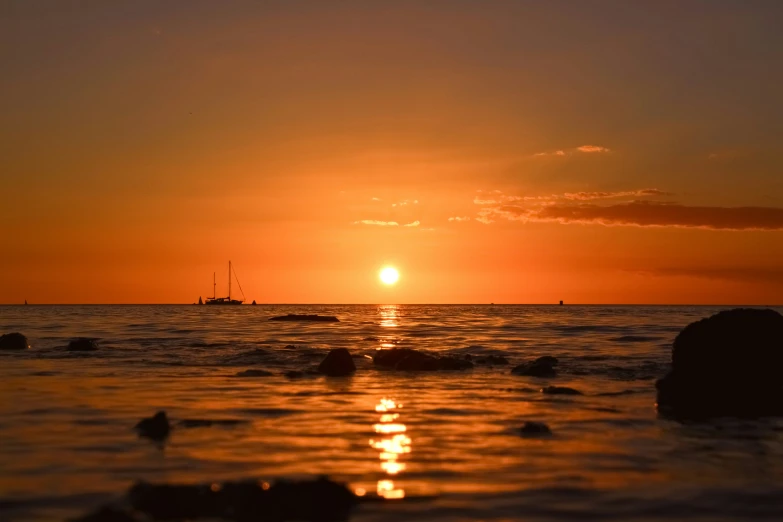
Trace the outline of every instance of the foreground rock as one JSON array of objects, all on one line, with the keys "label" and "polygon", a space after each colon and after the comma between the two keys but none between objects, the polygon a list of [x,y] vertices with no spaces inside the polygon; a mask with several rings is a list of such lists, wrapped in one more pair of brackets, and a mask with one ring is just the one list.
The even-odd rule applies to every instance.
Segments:
[{"label": "foreground rock", "polygon": [[131,487],[128,497],[133,508],[155,520],[225,519],[239,521],[281,521],[296,520],[326,522],[346,520],[357,503],[357,497],[343,485],[324,478],[293,482],[279,481],[271,485],[254,481],[199,485],[174,485],[138,483]]},{"label": "foreground rock", "polygon": [[165,411],[159,411],[153,417],[142,419],[134,428],[138,433],[140,437],[145,437],[157,441],[163,441],[168,437],[171,427]]},{"label": "foreground rock", "polygon": [[318,367],[318,371],[328,376],[346,376],[356,372],[356,367],[350,352],[344,348],[338,348],[330,351]]},{"label": "foreground rock", "polygon": [[545,423],[529,421],[524,424],[520,429],[520,434],[523,436],[533,436],[550,435],[551,431],[549,427]]},{"label": "foreground rock", "polygon": [[394,348],[387,350],[378,350],[373,357],[373,361],[375,365],[402,371],[428,371],[451,370],[463,370],[473,368],[473,363],[469,360],[446,356],[440,357],[415,350],[407,348]]},{"label": "foreground rock", "polygon": [[273,321],[294,321],[317,322],[339,322],[338,318],[334,316],[309,315],[303,314],[286,314],[288,315],[272,317],[268,320]]},{"label": "foreground rock", "polygon": [[94,351],[98,350],[98,345],[94,339],[86,338],[78,338],[70,341],[66,349],[69,351],[79,351],[83,352],[90,351]]},{"label": "foreground rock", "polygon": [[658,408],[661,413],[678,417],[696,419],[724,416],[750,417],[783,415],[783,381],[780,376],[783,368],[783,316],[771,309],[733,309],[690,324],[678,334],[673,343],[671,371],[656,383]]},{"label": "foreground rock", "polygon": [[582,395],[582,393],[574,388],[558,386],[548,386],[541,389],[541,393],[553,395]]},{"label": "foreground rock", "polygon": [[110,506],[104,506],[93,512],[78,518],[70,519],[69,522],[138,522],[141,520],[135,517],[134,515],[123,509]]},{"label": "foreground rock", "polygon": [[532,361],[526,362],[514,367],[511,371],[512,374],[516,375],[540,377],[555,377],[557,373],[554,367],[558,364],[558,359],[551,356],[542,356]]},{"label": "foreground rock", "polygon": [[473,359],[474,363],[480,365],[488,365],[492,366],[497,365],[509,365],[508,360],[504,356],[490,355],[485,356],[480,356]]},{"label": "foreground rock", "polygon": [[25,350],[29,348],[28,340],[23,334],[16,332],[0,335],[0,350]]},{"label": "foreground rock", "polygon": [[273,376],[273,373],[265,370],[257,369],[249,369],[247,370],[241,371],[236,374],[235,373],[235,377],[266,377]]}]

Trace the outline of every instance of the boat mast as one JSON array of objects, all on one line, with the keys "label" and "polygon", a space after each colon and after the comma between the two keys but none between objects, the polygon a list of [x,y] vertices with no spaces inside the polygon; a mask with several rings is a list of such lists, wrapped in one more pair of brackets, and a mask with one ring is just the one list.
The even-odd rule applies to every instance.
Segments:
[{"label": "boat mast", "polygon": [[229,264],[228,283],[228,294],[229,302],[231,299],[231,262],[229,259]]},{"label": "boat mast", "polygon": [[217,273],[213,272],[213,299],[216,299],[216,274]]}]

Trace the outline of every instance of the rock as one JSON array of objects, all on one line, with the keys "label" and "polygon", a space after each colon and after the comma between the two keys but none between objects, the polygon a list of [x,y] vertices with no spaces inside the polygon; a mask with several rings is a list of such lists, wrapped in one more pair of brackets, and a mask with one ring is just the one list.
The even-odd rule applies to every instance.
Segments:
[{"label": "rock", "polygon": [[235,373],[235,377],[263,377],[271,376],[275,375],[271,372],[259,369],[249,369],[247,370],[241,371],[236,374]]},{"label": "rock", "polygon": [[165,411],[159,411],[153,417],[142,419],[135,427],[141,437],[145,437],[157,441],[161,441],[166,439],[170,432],[170,424]]},{"label": "rock", "polygon": [[69,522],[137,522],[140,520],[125,510],[110,506],[104,506],[93,512],[78,518],[70,519]]},{"label": "rock", "polygon": [[268,320],[273,321],[295,321],[318,322],[339,322],[338,318],[334,316],[309,315],[305,314],[286,314],[288,315],[272,317]]},{"label": "rock", "polygon": [[486,365],[505,365],[509,364],[508,360],[504,356],[491,355],[486,356],[480,356],[475,359],[475,364]]},{"label": "rock", "polygon": [[318,371],[329,376],[346,376],[351,374],[356,371],[356,367],[349,351],[344,348],[338,348],[330,351],[318,367]]},{"label": "rock", "polygon": [[511,370],[511,373],[515,375],[542,377],[555,377],[557,373],[554,367],[558,362],[557,358],[550,356],[543,356],[531,361],[518,365]]},{"label": "rock", "polygon": [[551,434],[551,430],[545,423],[539,422],[534,422],[530,421],[525,423],[520,429],[520,434],[524,436],[539,435],[547,435]]},{"label": "rock", "polygon": [[541,389],[541,393],[555,395],[583,395],[580,391],[569,387],[553,386],[549,386]]},{"label": "rock", "polygon": [[346,520],[358,501],[357,497],[343,485],[324,478],[291,482],[279,481],[272,485],[256,481],[234,482],[205,485],[174,485],[138,483],[131,487],[128,495],[132,508],[156,520],[225,519],[239,521],[253,521],[257,520],[278,521],[297,520],[326,522]]},{"label": "rock", "polygon": [[305,372],[296,370],[289,370],[284,373],[284,376],[291,379],[295,379],[300,378],[305,376]]},{"label": "rock", "polygon": [[88,338],[78,338],[70,341],[67,347],[67,351],[94,351],[98,350],[98,346],[95,340]]},{"label": "rock", "polygon": [[779,378],[783,364],[783,316],[772,309],[732,309],[690,324],[679,333],[673,342],[671,371],[656,383],[658,409],[663,414],[681,418],[698,420],[721,416],[746,417],[773,416],[783,415],[783,381]]},{"label": "rock", "polygon": [[29,348],[28,340],[23,334],[16,332],[4,334],[0,337],[0,350],[25,350]]},{"label": "rock", "polygon": [[467,360],[449,356],[439,357],[412,349],[406,348],[394,348],[387,350],[378,350],[373,357],[374,364],[384,367],[391,368],[402,371],[427,371],[450,370],[465,370],[473,367],[473,363]]}]

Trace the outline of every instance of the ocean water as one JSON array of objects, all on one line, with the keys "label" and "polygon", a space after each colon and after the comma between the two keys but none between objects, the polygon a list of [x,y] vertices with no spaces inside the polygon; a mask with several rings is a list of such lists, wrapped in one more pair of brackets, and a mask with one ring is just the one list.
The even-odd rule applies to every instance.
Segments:
[{"label": "ocean water", "polygon": [[[0,334],[18,330],[27,336],[32,348],[24,353],[0,353],[0,520],[65,520],[121,498],[134,481],[197,483],[250,478],[269,480],[326,474],[357,492],[385,496],[389,502],[360,504],[350,519],[358,521],[433,520],[611,520],[624,521],[683,520],[726,521],[783,519],[783,420],[744,421],[724,419],[705,424],[680,423],[657,416],[653,381],[668,371],[671,341],[683,326],[727,307],[503,306],[268,306],[215,307],[180,306],[0,306]],[[511,364],[455,372],[407,373],[376,369],[369,357],[377,350],[397,346],[458,355],[504,355]],[[163,408],[173,420],[190,419],[230,420],[235,422],[173,431],[165,446],[138,437],[132,428],[138,420]],[[348,347],[359,368],[352,378],[286,377],[284,372],[315,367],[331,348]],[[546,379],[510,375],[510,367],[543,354],[559,357],[559,377]],[[341,322],[316,324],[269,322],[269,317],[287,313],[336,314]],[[524,438],[518,432],[524,421],[545,421],[553,431],[550,437]],[[81,336],[99,338],[99,352],[65,352],[68,339]],[[540,388],[552,384],[577,388],[582,396],[542,395]],[[246,369],[265,369],[271,376],[238,377]]]}]

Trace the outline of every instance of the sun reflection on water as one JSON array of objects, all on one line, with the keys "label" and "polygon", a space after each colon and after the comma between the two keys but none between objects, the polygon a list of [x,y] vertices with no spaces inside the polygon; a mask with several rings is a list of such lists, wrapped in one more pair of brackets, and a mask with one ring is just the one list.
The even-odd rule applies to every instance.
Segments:
[{"label": "sun reflection on water", "polygon": [[[370,439],[369,443],[375,449],[379,451],[380,467],[387,475],[394,476],[406,469],[406,464],[399,461],[401,455],[411,452],[411,439],[405,434],[407,430],[406,425],[396,421],[400,418],[398,413],[387,413],[402,408],[402,404],[396,403],[393,399],[382,398],[375,408],[376,412],[382,413],[379,423],[374,424],[373,428],[376,433],[388,436],[381,439]],[[404,490],[395,486],[394,480],[389,479],[378,480],[377,487],[377,494],[387,499],[399,499],[404,498],[405,494]]]},{"label": "sun reflection on water", "polygon": [[399,311],[399,307],[396,305],[385,305],[379,307],[378,311],[381,317],[380,326],[385,327],[395,327],[399,326],[398,321]]}]

